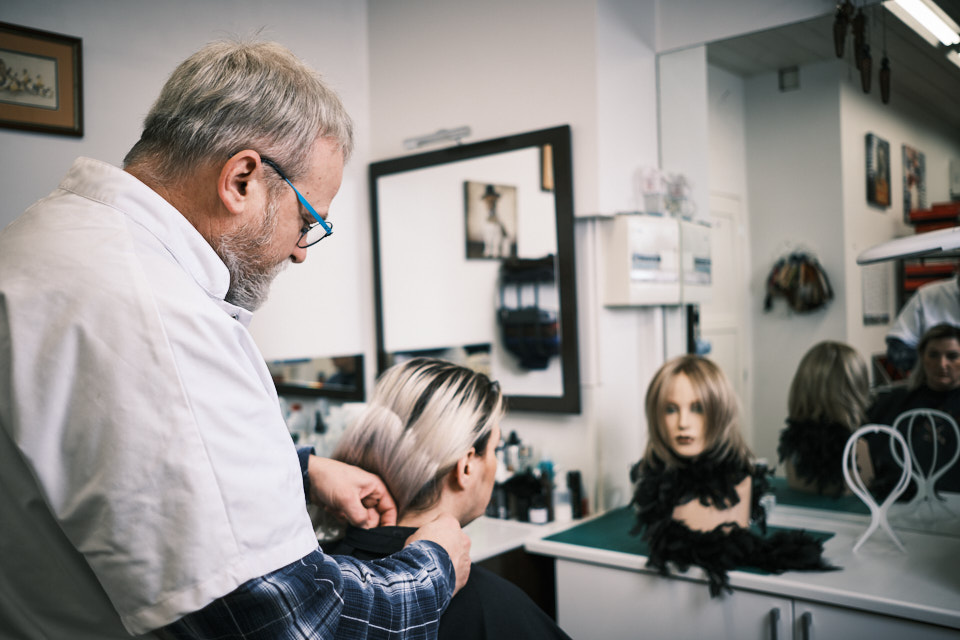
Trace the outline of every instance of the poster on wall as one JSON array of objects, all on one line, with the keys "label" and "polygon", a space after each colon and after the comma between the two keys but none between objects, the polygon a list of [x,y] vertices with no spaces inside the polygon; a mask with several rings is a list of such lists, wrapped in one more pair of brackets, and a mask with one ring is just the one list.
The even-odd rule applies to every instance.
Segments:
[{"label": "poster on wall", "polygon": [[909,216],[911,211],[925,209],[927,205],[925,174],[925,157],[923,153],[907,145],[902,145],[903,161],[903,177],[904,221],[909,224],[910,220]]},{"label": "poster on wall", "polygon": [[471,181],[464,181],[465,204],[466,254],[467,259],[499,259],[517,256],[517,187],[513,186]]},{"label": "poster on wall", "polygon": [[889,142],[869,132],[866,136],[866,165],[867,187],[867,199],[870,204],[885,208],[891,206],[890,181]]}]

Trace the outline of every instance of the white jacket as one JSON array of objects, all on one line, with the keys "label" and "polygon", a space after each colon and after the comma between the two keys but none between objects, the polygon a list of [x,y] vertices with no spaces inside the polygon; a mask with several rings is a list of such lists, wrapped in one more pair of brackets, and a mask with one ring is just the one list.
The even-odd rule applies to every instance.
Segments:
[{"label": "white jacket", "polygon": [[148,632],[199,608],[243,583],[301,558],[318,546],[306,512],[299,466],[268,370],[246,327],[251,314],[224,301],[229,279],[227,269],[207,243],[177,210],[130,174],[99,161],[79,158],[57,189],[0,232],[0,627],[18,636],[101,640]]}]

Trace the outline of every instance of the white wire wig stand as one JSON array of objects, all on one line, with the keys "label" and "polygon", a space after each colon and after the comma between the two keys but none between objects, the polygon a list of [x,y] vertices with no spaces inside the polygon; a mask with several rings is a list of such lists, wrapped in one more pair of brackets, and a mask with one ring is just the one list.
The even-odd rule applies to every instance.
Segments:
[{"label": "white wire wig stand", "polygon": [[[960,427],[950,414],[934,409],[920,408],[902,412],[894,422],[892,427],[904,436],[908,444],[913,478],[917,485],[917,493],[907,506],[912,513],[923,506],[928,506],[932,518],[935,506],[952,516],[956,515],[945,504],[946,500],[935,491],[937,481],[960,459]],[[929,463],[924,467],[917,454],[918,438],[923,438],[928,433],[931,439]],[[953,438],[953,453],[949,460],[941,460],[940,436],[945,435]],[[894,458],[899,464],[903,465],[903,457],[899,453],[891,440],[891,452]],[[940,424],[948,428],[944,432],[939,429]]]},{"label": "white wire wig stand", "polygon": [[[871,515],[871,522],[867,529],[854,545],[853,550],[856,553],[863,543],[879,528],[884,530],[901,551],[906,552],[905,548],[893,531],[889,524],[887,516],[889,508],[906,489],[911,478],[911,458],[908,444],[902,435],[894,428],[886,425],[869,424],[860,428],[851,435],[846,444],[843,455],[843,472],[846,483],[853,493],[859,497],[869,508]],[[860,474],[856,459],[856,443],[862,437],[871,433],[887,433],[891,438],[891,448],[898,444],[902,450],[899,459],[903,467],[900,479],[894,488],[881,504],[878,504],[868,490]]]}]

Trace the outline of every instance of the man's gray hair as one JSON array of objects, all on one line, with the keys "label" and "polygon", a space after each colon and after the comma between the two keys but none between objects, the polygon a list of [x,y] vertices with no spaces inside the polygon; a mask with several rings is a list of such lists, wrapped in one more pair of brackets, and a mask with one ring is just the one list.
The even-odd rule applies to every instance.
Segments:
[{"label": "man's gray hair", "polygon": [[242,149],[253,149],[277,162],[292,181],[305,173],[310,161],[309,153],[319,136],[334,140],[347,161],[353,149],[353,123],[336,93],[310,68],[284,46],[270,42],[217,41],[209,44],[180,64],[167,81],[145,120],[142,136],[123,160],[125,165],[144,164],[161,181],[176,181],[190,174],[199,164],[212,159],[226,159]]}]

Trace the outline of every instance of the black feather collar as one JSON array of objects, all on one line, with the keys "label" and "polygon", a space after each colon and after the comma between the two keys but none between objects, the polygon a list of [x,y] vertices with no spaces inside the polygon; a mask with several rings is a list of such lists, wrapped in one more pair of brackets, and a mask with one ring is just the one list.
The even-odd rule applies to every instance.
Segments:
[{"label": "black feather collar", "polygon": [[[701,567],[707,574],[711,596],[719,596],[724,590],[731,591],[727,571],[740,567],[755,567],[774,573],[790,570],[830,570],[835,568],[822,559],[822,542],[802,531],[780,531],[767,536],[765,512],[759,500],[768,490],[768,472],[765,467],[738,460],[718,460],[708,452],[671,469],[656,457],[638,462],[631,471],[631,479],[636,485],[633,501],[637,522],[631,533],[640,535],[651,547],[647,565],[669,576],[669,563],[685,572],[692,564]],[[727,508],[740,502],[735,488],[747,477],[751,478],[751,517],[753,528],[743,528],[733,524],[723,524],[708,532],[695,531],[672,518],[674,507],[696,499],[706,506]]]}]

